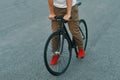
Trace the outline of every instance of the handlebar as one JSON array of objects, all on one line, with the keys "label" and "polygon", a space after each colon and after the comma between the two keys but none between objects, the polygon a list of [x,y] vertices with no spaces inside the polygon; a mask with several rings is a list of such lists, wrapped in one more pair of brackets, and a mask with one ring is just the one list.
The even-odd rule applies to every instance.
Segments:
[{"label": "handlebar", "polygon": [[[69,21],[66,21],[63,17],[65,16],[55,16],[55,18],[54,16],[55,20],[64,22],[65,23]],[[71,17],[70,18],[71,20]]]},{"label": "handlebar", "polygon": [[64,20],[63,17],[64,16],[55,16],[54,18],[57,20]]}]

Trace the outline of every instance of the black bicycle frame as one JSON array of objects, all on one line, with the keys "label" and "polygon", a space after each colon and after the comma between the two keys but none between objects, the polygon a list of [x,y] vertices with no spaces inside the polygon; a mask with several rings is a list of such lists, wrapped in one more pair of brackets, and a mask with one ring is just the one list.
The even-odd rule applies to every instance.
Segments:
[{"label": "black bicycle frame", "polygon": [[65,25],[66,22],[62,21],[61,20],[61,25],[59,30],[61,31],[59,32],[63,32],[64,35],[67,36],[70,42],[72,48],[75,48],[75,44],[74,40],[71,40],[74,38],[71,39]]}]

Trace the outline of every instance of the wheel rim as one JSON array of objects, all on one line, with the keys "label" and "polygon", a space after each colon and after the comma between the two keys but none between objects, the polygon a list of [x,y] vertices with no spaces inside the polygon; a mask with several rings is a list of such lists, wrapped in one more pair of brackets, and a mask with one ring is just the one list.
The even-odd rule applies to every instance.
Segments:
[{"label": "wheel rim", "polygon": [[[52,44],[52,39],[49,39],[48,45],[47,45],[45,53],[46,54],[45,59],[47,60],[45,60],[48,71],[54,75],[59,75],[66,71],[67,68],[70,62],[71,56],[71,52],[70,54],[71,50],[69,53],[69,47],[67,39],[64,39],[64,43],[63,47],[62,54],[60,54],[60,58],[58,60],[56,65],[52,66],[51,67],[50,62],[52,58],[53,53]],[[54,35],[54,37],[56,36],[58,35]],[[60,51],[58,49],[55,50]],[[60,44],[61,46],[61,43]]]}]

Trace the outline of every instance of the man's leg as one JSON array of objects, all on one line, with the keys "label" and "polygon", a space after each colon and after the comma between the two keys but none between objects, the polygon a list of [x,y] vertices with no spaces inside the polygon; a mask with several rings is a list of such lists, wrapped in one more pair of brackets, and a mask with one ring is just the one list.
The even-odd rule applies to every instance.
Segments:
[{"label": "man's leg", "polygon": [[83,46],[83,42],[81,34],[79,30],[79,20],[78,11],[78,7],[77,6],[73,6],[72,9],[72,10],[71,14],[72,18],[68,23],[69,28],[75,41],[76,45],[77,45],[79,50],[78,54],[78,58],[81,58],[85,56],[85,54]]},{"label": "man's leg", "polygon": [[77,6],[73,6],[72,8],[72,12],[71,15],[72,19],[70,19],[70,21],[68,23],[69,28],[75,41],[77,46],[78,46],[79,49],[83,48],[83,43],[81,34],[79,30],[79,20],[78,11],[78,7]]},{"label": "man's leg", "polygon": [[[55,36],[52,40],[52,48],[53,56],[50,63],[51,65],[55,65],[57,62],[60,56],[59,54],[55,54],[55,53],[59,48],[59,44],[60,46],[58,38],[60,36]],[[52,22],[52,31],[55,32],[57,31],[60,26],[61,22],[59,21],[55,21],[57,20],[53,21]],[[65,9],[62,9],[54,7],[55,13],[57,16],[64,15]]]}]

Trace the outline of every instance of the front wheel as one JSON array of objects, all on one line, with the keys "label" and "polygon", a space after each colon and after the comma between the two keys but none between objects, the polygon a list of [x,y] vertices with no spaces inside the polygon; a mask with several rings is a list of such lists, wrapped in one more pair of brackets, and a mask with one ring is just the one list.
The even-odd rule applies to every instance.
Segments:
[{"label": "front wheel", "polygon": [[[71,59],[71,48],[69,44],[68,38],[62,34],[58,31],[59,32],[53,32],[55,33],[51,34],[46,43],[44,50],[44,59],[45,65],[47,69],[51,74],[56,76],[60,75],[66,71],[70,63]],[[55,54],[56,53],[60,55],[60,56],[58,60],[56,65],[52,66],[54,65],[50,65],[50,64],[53,54]]]}]

